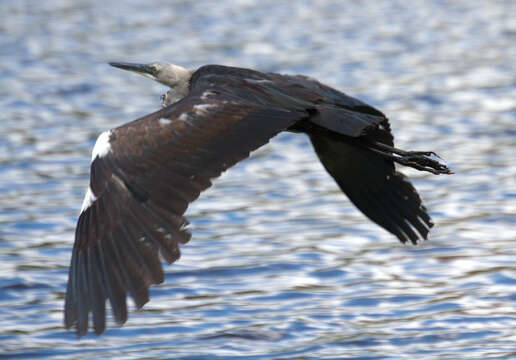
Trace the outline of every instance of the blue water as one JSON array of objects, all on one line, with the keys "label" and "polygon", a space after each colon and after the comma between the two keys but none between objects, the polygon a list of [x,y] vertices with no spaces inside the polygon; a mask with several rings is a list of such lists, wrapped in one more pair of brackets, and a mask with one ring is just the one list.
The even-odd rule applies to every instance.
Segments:
[{"label": "blue water", "polygon": [[[1,0],[0,5],[0,349],[0,357],[75,359],[81,358],[284,359],[516,359],[516,3],[512,1],[310,1],[280,2],[271,0],[197,1]],[[389,115],[399,148],[435,151],[448,160],[456,175],[440,176],[408,171],[436,222],[430,240],[418,246],[402,246],[395,238],[364,218],[344,197],[316,159],[306,137],[284,133],[224,175],[187,210],[193,229],[193,240],[182,248],[182,259],[166,268],[166,282],[151,289],[151,301],[140,311],[133,311],[124,327],[117,327],[109,315],[109,329],[100,338],[90,334],[80,340],[62,326],[62,307],[75,225],[89,177],[90,150],[99,132],[157,110],[164,88],[145,79],[107,66],[108,61],[148,62],[161,59],[192,68],[208,63],[236,65],[270,71],[308,74],[375,105]]]}]

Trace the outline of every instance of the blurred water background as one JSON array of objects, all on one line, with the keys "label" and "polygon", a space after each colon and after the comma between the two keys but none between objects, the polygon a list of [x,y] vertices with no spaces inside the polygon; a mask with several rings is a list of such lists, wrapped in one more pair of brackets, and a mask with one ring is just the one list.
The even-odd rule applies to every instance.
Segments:
[{"label": "blurred water background", "polygon": [[[516,2],[499,0],[459,1],[305,1],[243,0],[239,1],[1,0],[0,5],[0,301],[0,358],[77,358],[280,359],[516,359]],[[251,67],[266,71],[308,74],[374,105],[389,115],[398,147],[416,150],[434,150],[447,159],[456,174],[444,177],[407,170],[436,222],[430,240],[418,246],[404,246],[353,208],[321,166],[304,136],[284,133],[224,175],[186,212],[193,225],[193,240],[182,248],[182,259],[166,269],[166,282],[151,289],[151,300],[140,312],[133,312],[123,328],[116,327],[110,317],[109,328],[101,338],[90,334],[80,340],[62,327],[62,308],[75,224],[89,177],[90,151],[98,133],[158,109],[163,86],[107,66],[108,61],[148,62],[165,60],[191,68],[210,63]]]}]

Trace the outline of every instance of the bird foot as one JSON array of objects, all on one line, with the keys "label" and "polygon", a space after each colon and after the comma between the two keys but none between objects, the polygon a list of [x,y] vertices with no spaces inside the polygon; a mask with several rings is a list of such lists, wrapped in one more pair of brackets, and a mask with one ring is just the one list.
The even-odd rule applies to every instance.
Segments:
[{"label": "bird foot", "polygon": [[448,167],[444,160],[434,152],[430,151],[407,151],[395,148],[375,141],[369,149],[382,155],[387,158],[392,159],[394,162],[420,170],[430,172],[434,174],[454,174]]}]

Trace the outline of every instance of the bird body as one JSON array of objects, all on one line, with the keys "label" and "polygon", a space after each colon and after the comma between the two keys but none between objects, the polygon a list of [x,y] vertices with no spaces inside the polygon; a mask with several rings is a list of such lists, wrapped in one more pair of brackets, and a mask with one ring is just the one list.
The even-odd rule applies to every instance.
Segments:
[{"label": "bird body", "polygon": [[170,264],[180,257],[179,245],[188,242],[191,236],[186,227],[188,223],[183,215],[189,204],[211,185],[211,181],[282,131],[308,134],[321,163],[353,203],[369,218],[405,242],[426,238],[432,223],[415,189],[405,177],[395,170],[394,162],[434,173],[451,173],[433,152],[408,152],[395,148],[388,120],[383,113],[360,101],[308,77],[259,72],[254,70],[216,65],[207,65],[193,71],[165,63],[138,64],[112,63],[116,67],[141,73],[170,87],[163,99],[163,108],[141,118],[103,133],[99,136],[92,153],[90,184],[80,213],[76,230],[65,303],[65,324],[67,328],[75,326],[78,337],[84,335],[88,328],[88,317],[92,312],[95,331],[98,335],[105,330],[105,301],[109,298],[115,319],[120,325],[127,320],[126,295],[130,295],[139,309],[149,300],[148,286],[162,282],[164,277],[160,257]]}]

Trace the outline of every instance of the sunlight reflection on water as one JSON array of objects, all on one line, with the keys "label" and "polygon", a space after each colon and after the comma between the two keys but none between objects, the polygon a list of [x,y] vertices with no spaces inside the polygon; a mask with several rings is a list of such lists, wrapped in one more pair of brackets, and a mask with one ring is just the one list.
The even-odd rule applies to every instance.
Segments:
[{"label": "sunlight reflection on water", "polygon": [[[467,359],[508,359],[516,354],[516,273],[514,240],[516,236],[516,129],[516,38],[515,5],[510,2],[423,1],[416,6],[396,1],[369,3],[365,12],[363,2],[341,4],[334,1],[279,3],[271,1],[206,2],[176,1],[173,8],[164,2],[111,2],[111,10],[98,0],[36,2],[7,0],[0,3],[3,20],[0,26],[0,107],[0,262],[0,351],[8,356],[65,358],[92,357],[256,358]],[[88,167],[91,148],[99,132],[157,109],[163,88],[142,78],[116,71],[105,64],[110,60],[142,61],[167,60],[191,67],[212,63],[255,67],[261,70],[309,74],[375,105],[390,116],[398,147],[420,150],[432,149],[444,157],[456,173],[447,177],[408,171],[437,224],[429,241],[416,247],[398,245],[395,238],[371,223],[350,205],[318,162],[306,137],[284,133],[223,176],[187,211],[193,227],[193,241],[183,248],[181,260],[166,269],[166,282],[151,289],[151,300],[140,312],[133,312],[124,328],[112,327],[100,338],[89,335],[80,341],[62,328],[62,306],[75,223],[89,176]]]}]

